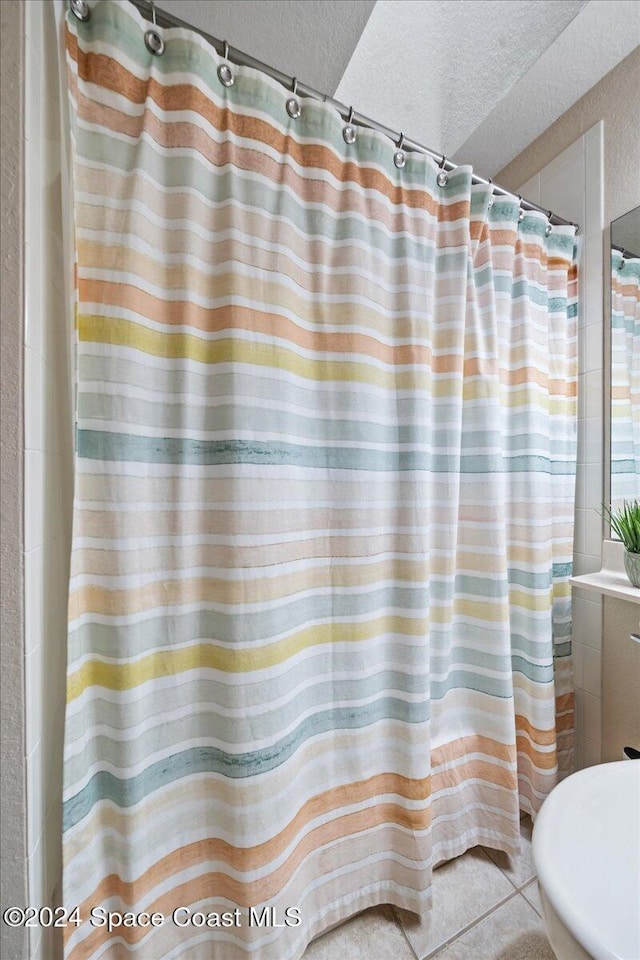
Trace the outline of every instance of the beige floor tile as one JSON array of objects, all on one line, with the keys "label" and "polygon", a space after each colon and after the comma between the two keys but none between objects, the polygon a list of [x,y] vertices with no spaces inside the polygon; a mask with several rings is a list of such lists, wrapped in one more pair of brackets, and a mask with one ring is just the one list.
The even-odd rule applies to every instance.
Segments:
[{"label": "beige floor tile", "polygon": [[489,857],[496,863],[517,889],[520,889],[531,881],[536,875],[533,859],[531,839],[533,826],[530,817],[526,816],[521,819],[521,850],[519,854],[510,856],[505,853],[486,848]]},{"label": "beige floor tile", "polygon": [[437,960],[556,960],[547,938],[543,921],[522,895],[518,894],[498,908],[482,921],[463,934],[438,954]]},{"label": "beige floor tile", "polygon": [[537,880],[534,880],[523,888],[521,892],[525,898],[533,907],[540,916],[543,917],[543,911],[538,884]]},{"label": "beige floor tile", "polygon": [[306,950],[303,960],[382,960],[416,960],[390,908],[384,906],[365,911],[314,941]]},{"label": "beige floor tile", "polygon": [[433,874],[433,907],[421,924],[413,914],[398,910],[398,914],[407,937],[417,956],[421,958],[426,957],[476,919],[513,893],[513,887],[482,849],[478,847],[436,869]]}]

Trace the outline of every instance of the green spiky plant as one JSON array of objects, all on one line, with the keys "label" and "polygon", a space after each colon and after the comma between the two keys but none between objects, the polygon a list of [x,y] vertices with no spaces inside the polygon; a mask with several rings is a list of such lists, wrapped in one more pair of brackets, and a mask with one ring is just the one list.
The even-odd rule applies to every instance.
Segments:
[{"label": "green spiky plant", "polygon": [[622,507],[615,511],[603,505],[603,513],[615,533],[622,542],[625,548],[629,553],[640,554],[640,500],[625,501]]}]

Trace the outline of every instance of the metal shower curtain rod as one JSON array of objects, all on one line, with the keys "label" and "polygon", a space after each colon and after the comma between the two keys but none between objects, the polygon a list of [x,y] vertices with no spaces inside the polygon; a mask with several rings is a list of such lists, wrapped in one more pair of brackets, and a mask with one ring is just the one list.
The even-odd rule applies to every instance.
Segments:
[{"label": "metal shower curtain rod", "polygon": [[[265,73],[285,86],[291,88],[295,87],[298,94],[324,102],[332,106],[349,122],[381,132],[397,144],[402,142],[402,148],[425,154],[436,160],[443,170],[454,170],[458,165],[441,154],[411,139],[356,111],[327,94],[321,92],[236,48],[156,6],[152,0],[129,0],[146,19],[161,27],[179,27],[188,29],[197,33],[213,46],[219,54],[239,65],[249,66]],[[579,231],[579,224],[570,221],[498,185],[489,178],[484,178],[473,172],[472,181],[490,186],[495,194],[517,198],[521,209],[537,211],[544,214],[552,225],[570,225]]]}]

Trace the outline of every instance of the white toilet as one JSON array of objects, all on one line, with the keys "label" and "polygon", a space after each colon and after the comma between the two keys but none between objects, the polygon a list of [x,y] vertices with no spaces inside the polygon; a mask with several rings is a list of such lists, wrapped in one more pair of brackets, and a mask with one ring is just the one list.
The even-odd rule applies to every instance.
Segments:
[{"label": "white toilet", "polygon": [[559,784],[545,801],[535,823],[533,834],[533,852],[549,940],[559,960],[640,960],[640,761],[621,761],[594,766],[576,773]]}]

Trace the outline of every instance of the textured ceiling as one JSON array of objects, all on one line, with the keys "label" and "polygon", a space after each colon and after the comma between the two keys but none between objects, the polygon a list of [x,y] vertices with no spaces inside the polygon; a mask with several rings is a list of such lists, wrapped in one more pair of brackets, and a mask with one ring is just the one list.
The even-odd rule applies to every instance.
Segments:
[{"label": "textured ceiling", "polygon": [[338,98],[386,124],[437,150],[452,155],[581,9],[585,0],[537,0],[531,3],[508,0],[378,0],[337,91]]},{"label": "textured ceiling", "polygon": [[376,0],[157,0],[157,6],[219,38],[289,75],[294,75],[320,91],[333,94],[360,38]]}]

